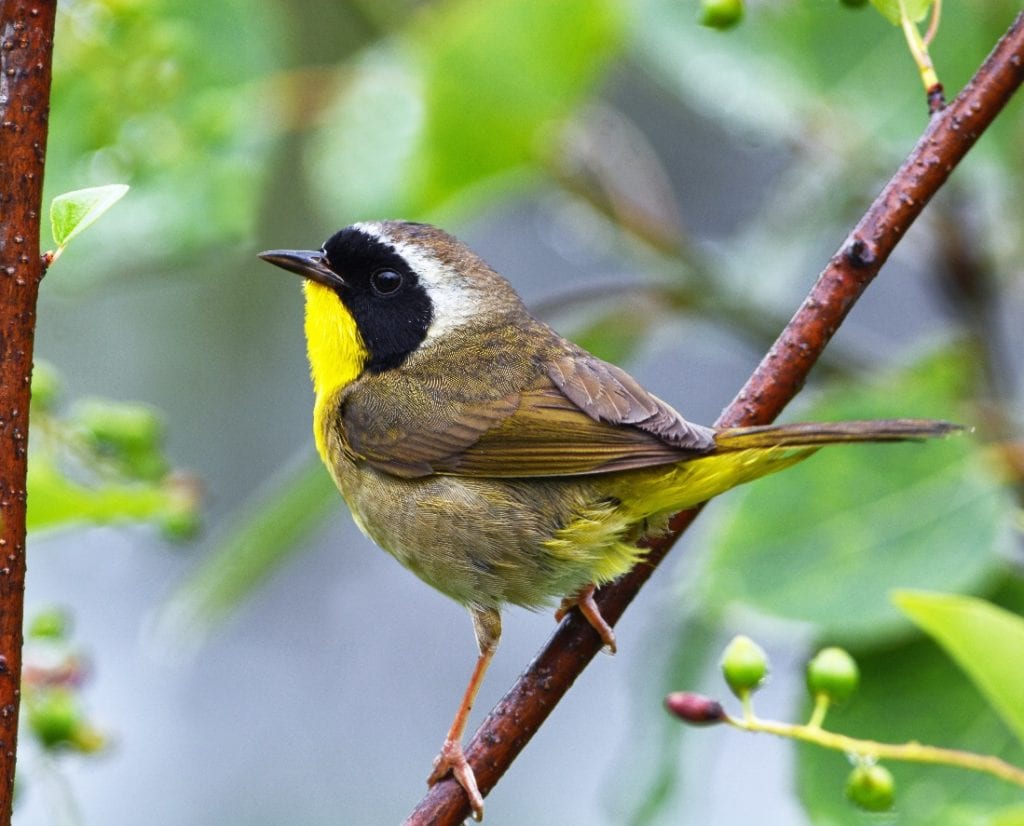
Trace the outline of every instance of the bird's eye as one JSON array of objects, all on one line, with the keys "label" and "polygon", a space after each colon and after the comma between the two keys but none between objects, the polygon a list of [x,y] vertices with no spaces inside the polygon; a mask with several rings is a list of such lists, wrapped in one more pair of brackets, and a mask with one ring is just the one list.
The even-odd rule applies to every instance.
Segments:
[{"label": "bird's eye", "polygon": [[381,269],[373,273],[370,278],[370,286],[377,295],[384,296],[392,295],[400,289],[403,283],[403,275],[395,270],[387,269]]}]

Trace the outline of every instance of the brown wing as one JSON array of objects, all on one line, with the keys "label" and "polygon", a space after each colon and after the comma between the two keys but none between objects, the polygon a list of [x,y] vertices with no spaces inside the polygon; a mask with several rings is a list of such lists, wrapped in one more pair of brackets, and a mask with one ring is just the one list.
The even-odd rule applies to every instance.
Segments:
[{"label": "brown wing", "polygon": [[669,463],[714,449],[713,430],[686,422],[675,410],[645,391],[623,371],[578,350],[550,363],[547,375],[536,376],[525,390],[501,397],[458,402],[438,393],[428,394],[409,404],[407,395],[401,409],[417,409],[421,414],[413,421],[395,420],[395,407],[384,404],[378,392],[358,404],[346,403],[343,418],[345,437],[354,454],[380,470],[407,478],[436,474],[507,478],[596,474]]},{"label": "brown wing", "polygon": [[465,450],[433,462],[434,472],[470,476],[503,477],[541,477],[596,474],[672,463],[701,451],[689,450],[666,443],[661,438],[630,425],[616,425],[595,419],[570,400],[562,391],[552,385],[521,394],[516,412],[481,434],[478,440]]},{"label": "brown wing", "polygon": [[669,445],[701,453],[715,449],[714,431],[710,428],[688,422],[677,411],[644,389],[624,370],[601,360],[574,346],[572,351],[551,363],[548,373],[555,385],[574,403],[596,420],[617,425],[630,425],[657,437]]}]

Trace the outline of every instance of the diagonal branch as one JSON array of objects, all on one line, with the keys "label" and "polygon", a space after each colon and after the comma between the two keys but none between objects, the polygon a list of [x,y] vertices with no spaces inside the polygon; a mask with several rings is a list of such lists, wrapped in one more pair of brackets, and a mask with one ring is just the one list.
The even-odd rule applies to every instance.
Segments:
[{"label": "diagonal branch", "polygon": [[[717,427],[770,423],[801,388],[811,368],[860,295],[867,288],[906,231],[987,127],[991,124],[1024,79],[1024,16],[1022,12],[966,87],[948,108],[934,115],[914,149],[834,255],[799,309],[739,393],[717,420]],[[573,611],[559,627],[552,638],[484,721],[465,751],[484,795],[492,788],[602,645],[590,625]],[[700,511],[695,509],[675,515],[668,535],[650,542],[646,562],[598,594],[602,616],[614,624],[659,563]],[[406,826],[458,824],[470,813],[464,791],[449,777],[431,788],[406,821]]]},{"label": "diagonal branch", "polygon": [[0,824],[10,824],[15,766],[20,689],[23,604],[25,573],[25,534],[28,419],[36,302],[43,270],[39,249],[39,221],[50,94],[52,48],[56,0],[0,0]]}]

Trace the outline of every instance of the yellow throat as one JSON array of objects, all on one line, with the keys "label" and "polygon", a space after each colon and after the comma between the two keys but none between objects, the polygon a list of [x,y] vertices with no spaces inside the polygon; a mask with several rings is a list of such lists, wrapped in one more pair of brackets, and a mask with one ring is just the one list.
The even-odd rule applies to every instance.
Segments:
[{"label": "yellow throat", "polygon": [[362,373],[368,354],[354,319],[333,290],[307,280],[304,284],[305,298],[305,332],[307,343],[307,351],[316,398],[314,410],[314,434],[317,450],[326,465],[333,464],[327,452],[324,436],[324,420],[333,408],[336,395]]}]

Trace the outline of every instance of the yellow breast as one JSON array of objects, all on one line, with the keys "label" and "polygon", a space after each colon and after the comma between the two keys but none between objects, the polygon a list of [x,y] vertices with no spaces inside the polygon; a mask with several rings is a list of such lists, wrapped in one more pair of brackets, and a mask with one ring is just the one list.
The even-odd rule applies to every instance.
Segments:
[{"label": "yellow breast", "polygon": [[308,356],[316,398],[314,410],[314,435],[317,449],[324,462],[330,467],[333,461],[328,454],[324,431],[324,425],[336,402],[337,394],[361,374],[369,355],[353,318],[333,290],[308,280],[304,286],[306,302],[305,309],[305,329]]}]

